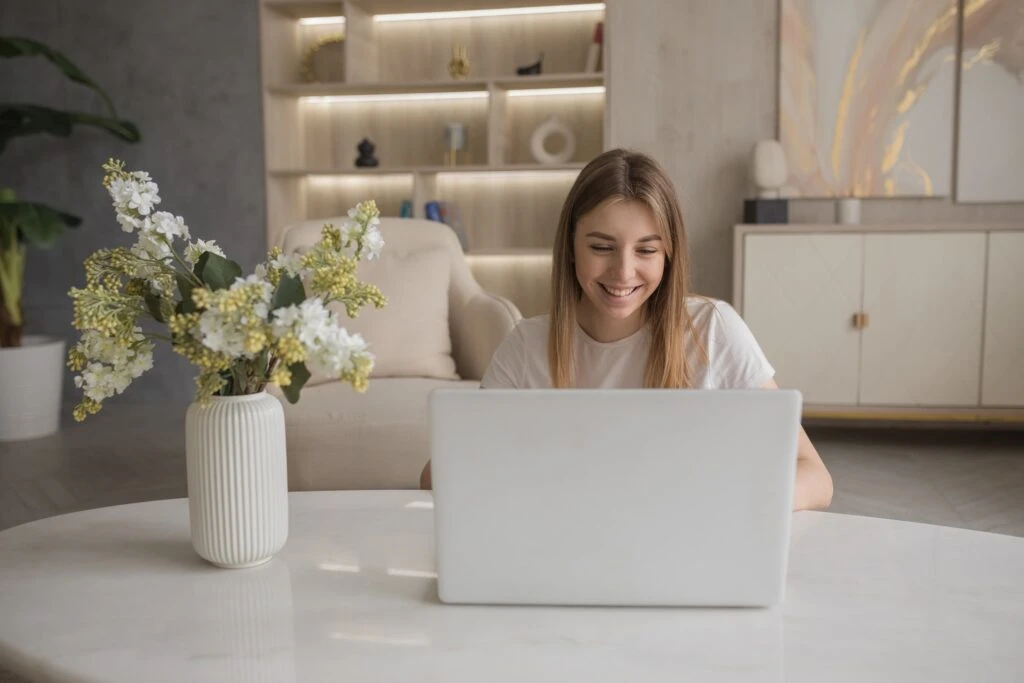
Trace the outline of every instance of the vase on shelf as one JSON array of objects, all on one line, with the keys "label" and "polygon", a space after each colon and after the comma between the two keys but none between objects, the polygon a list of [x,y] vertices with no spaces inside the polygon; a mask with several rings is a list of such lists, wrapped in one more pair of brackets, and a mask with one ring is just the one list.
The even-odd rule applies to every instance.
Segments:
[{"label": "vase on shelf", "polygon": [[285,544],[288,533],[288,495],[284,411],[278,399],[265,391],[250,395],[213,397],[208,404],[193,403],[186,413],[186,462],[191,540],[194,548],[201,557],[217,566],[225,568],[243,568],[259,565],[271,559]]},{"label": "vase on shelf", "polygon": [[861,203],[859,198],[855,197],[839,197],[836,202],[836,222],[843,225],[855,225],[860,223],[861,217]]}]

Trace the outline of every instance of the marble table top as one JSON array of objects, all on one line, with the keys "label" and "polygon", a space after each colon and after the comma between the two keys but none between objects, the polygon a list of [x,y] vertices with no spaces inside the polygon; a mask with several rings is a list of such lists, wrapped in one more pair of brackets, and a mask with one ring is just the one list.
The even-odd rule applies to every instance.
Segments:
[{"label": "marble table top", "polygon": [[190,545],[186,501],[178,499],[99,509],[46,519],[0,532],[0,663],[32,680],[70,682],[138,682],[497,681],[872,681],[1024,681],[1024,538],[830,513],[798,513],[794,521],[786,599],[773,609],[570,608],[451,606],[438,603],[434,571],[431,494],[411,491],[292,493],[290,537],[283,551],[270,563],[248,570],[220,570],[199,559]]}]

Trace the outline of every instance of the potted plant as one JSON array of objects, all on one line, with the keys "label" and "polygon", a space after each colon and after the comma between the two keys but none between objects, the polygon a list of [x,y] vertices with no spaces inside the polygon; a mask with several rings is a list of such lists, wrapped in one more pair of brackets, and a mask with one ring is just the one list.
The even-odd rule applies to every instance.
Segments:
[{"label": "potted plant", "polygon": [[221,567],[240,568],[267,562],[283,545],[287,536],[288,512],[284,413],[278,398],[264,391],[268,383],[280,386],[286,399],[294,403],[312,372],[346,381],[359,391],[366,389],[374,358],[363,339],[340,326],[341,311],[353,318],[364,305],[384,306],[386,302],[379,289],[356,278],[358,260],[374,258],[383,246],[377,208],[372,199],[353,208],[344,226],[324,225],[321,239],[304,253],[284,255],[277,246],[249,277],[213,241],[193,240],[182,217],[154,209],[161,201],[157,184],[143,171],[125,171],[122,162],[110,160],[104,181],[122,229],[138,236],[134,246],[99,250],[85,260],[86,288],[72,288],[75,328],[82,332],[81,339],[69,352],[69,363],[85,396],[73,412],[78,421],[100,410],[105,399],[120,393],[152,366],[154,342],[164,341],[198,368],[195,399],[185,415],[186,459],[191,536],[199,556]]},{"label": "potted plant", "polygon": [[[24,334],[25,325],[22,304],[27,253],[29,247],[50,248],[59,240],[65,228],[80,225],[80,218],[40,203],[19,201],[13,189],[4,186],[0,176],[0,325],[0,442],[40,437],[55,432],[59,426],[64,364],[64,340]],[[0,103],[0,155],[13,138],[40,133],[68,137],[76,125],[96,126],[127,142],[137,142],[140,138],[136,125],[118,118],[110,98],[80,70],[60,53],[35,40],[0,36],[0,57],[42,56],[52,63],[68,78],[93,90],[102,98],[109,113],[105,116],[73,111],[63,111],[31,104]]]}]

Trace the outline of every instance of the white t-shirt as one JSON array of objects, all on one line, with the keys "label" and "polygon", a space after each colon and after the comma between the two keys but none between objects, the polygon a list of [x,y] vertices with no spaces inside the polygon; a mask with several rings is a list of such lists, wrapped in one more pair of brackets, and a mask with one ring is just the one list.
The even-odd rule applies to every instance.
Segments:
[{"label": "white t-shirt", "polygon": [[[686,303],[708,355],[708,364],[703,362],[699,348],[691,337],[685,345],[693,387],[700,389],[758,388],[774,376],[774,371],[747,325],[735,310],[726,302],[691,296]],[[643,388],[651,341],[649,327],[645,326],[627,338],[608,343],[597,342],[577,326],[575,351],[577,388]],[[481,382],[483,388],[533,389],[551,387],[547,356],[549,314],[521,320],[508,335],[496,351]]]}]

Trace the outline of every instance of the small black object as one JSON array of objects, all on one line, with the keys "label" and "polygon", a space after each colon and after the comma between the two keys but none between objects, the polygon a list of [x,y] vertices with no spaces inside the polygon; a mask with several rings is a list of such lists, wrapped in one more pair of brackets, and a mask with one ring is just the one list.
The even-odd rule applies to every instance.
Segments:
[{"label": "small black object", "polygon": [[517,75],[539,75],[542,71],[542,64],[544,55],[542,51],[539,56],[538,61],[532,64],[521,67],[517,67],[516,71]]},{"label": "small black object", "polygon": [[359,157],[355,161],[356,167],[377,167],[380,161],[373,156],[375,145],[369,139],[365,138],[358,144]]},{"label": "small black object", "polygon": [[788,223],[788,199],[746,199],[744,203],[743,224],[783,224]]}]

